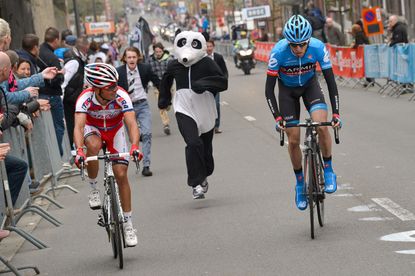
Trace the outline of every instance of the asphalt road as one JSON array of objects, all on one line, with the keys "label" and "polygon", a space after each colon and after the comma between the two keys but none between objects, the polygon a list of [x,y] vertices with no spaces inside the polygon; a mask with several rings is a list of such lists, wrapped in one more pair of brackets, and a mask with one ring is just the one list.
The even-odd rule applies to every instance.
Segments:
[{"label": "asphalt road", "polygon": [[[230,74],[229,90],[221,94],[222,133],[214,137],[215,172],[209,179],[210,187],[205,200],[193,200],[191,190],[186,184],[186,173],[184,157],[184,144],[171,111],[172,136],[164,136],[153,95],[149,95],[153,112],[152,177],[146,178],[136,174],[132,165],[129,172],[133,195],[133,221],[138,230],[139,243],[137,247],[124,250],[125,267],[121,272],[112,256],[110,245],[106,240],[104,229],[96,225],[98,211],[89,210],[87,202],[88,185],[75,176],[67,182],[80,190],[80,195],[65,191],[58,196],[58,201],[65,205],[65,209],[51,208],[50,212],[65,224],[57,228],[42,220],[33,233],[51,247],[40,251],[26,242],[13,260],[14,265],[37,264],[43,275],[412,275],[415,267],[414,239],[410,236],[415,229],[415,212],[413,167],[415,154],[414,103],[407,102],[408,94],[397,99],[379,96],[375,90],[367,91],[340,86],[341,111],[344,127],[340,134],[341,144],[333,146],[333,164],[338,176],[339,190],[326,199],[326,226],[317,229],[315,241],[310,239],[308,211],[302,212],[297,210],[294,203],[294,178],[286,147],[280,147],[273,120],[264,98],[265,67],[256,68],[251,76],[245,76],[228,62]],[[380,238],[394,233],[402,233],[394,236]]]}]

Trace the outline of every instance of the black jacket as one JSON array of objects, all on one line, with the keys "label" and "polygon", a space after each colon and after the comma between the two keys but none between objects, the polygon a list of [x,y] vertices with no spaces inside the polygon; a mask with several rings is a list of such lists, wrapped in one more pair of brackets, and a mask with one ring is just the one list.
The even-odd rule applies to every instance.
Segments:
[{"label": "black jacket", "polygon": [[0,86],[0,112],[4,114],[4,118],[2,122],[1,121],[0,130],[2,131],[7,129],[12,126],[16,126],[18,125],[17,116],[18,115],[20,111],[18,106],[14,105],[8,104],[3,90]]},{"label": "black jacket", "polygon": [[407,26],[403,23],[398,21],[392,29],[392,35],[391,39],[390,44],[391,47],[399,43],[408,43],[408,39]]},{"label": "black jacket", "polygon": [[68,59],[65,63],[69,62],[71,60],[76,60],[78,63],[78,71],[76,72],[68,83],[68,84],[65,88],[63,102],[66,103],[75,104],[78,97],[81,93],[83,91],[84,83],[84,70],[85,64],[83,60],[79,57],[75,55],[73,55],[73,57]]},{"label": "black jacket", "polygon": [[18,49],[20,50],[16,50],[16,52],[19,56],[19,58],[26,60],[30,63],[30,67],[31,75],[33,75],[39,73],[37,63],[37,58],[30,53],[23,49]]},{"label": "black jacket", "polygon": [[[160,80],[157,76],[152,70],[150,65],[145,63],[138,63],[137,65],[141,80],[144,89],[147,91],[148,82],[150,81],[159,89]],[[122,87],[125,91],[129,91],[128,90],[127,65],[123,65],[121,66],[116,68],[117,71],[119,75],[118,86]]]},{"label": "black jacket", "polygon": [[359,31],[361,32],[357,32],[355,36],[355,42],[353,46],[354,49],[358,47],[359,45],[363,45],[370,44],[369,40],[366,35],[363,31]]},{"label": "black jacket", "polygon": [[[58,71],[62,69],[60,62],[58,58],[54,53],[52,47],[48,43],[44,42],[44,43],[40,45],[40,53],[38,58],[37,63],[42,72],[45,68],[53,66],[58,68]],[[54,79],[50,80],[45,80],[45,87],[39,89],[39,93],[51,96],[58,96],[62,95],[62,91],[61,86],[64,80],[64,74],[58,74]]]},{"label": "black jacket", "polygon": [[222,55],[214,52],[214,60],[221,70],[226,78],[228,79],[228,72],[225,61],[224,60]]}]

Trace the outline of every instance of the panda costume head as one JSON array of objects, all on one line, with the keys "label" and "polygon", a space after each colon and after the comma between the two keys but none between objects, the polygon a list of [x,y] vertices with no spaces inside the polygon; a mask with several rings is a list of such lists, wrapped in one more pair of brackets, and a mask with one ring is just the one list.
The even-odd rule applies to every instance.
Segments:
[{"label": "panda costume head", "polygon": [[207,55],[206,50],[206,42],[208,39],[208,33],[202,33],[190,31],[183,31],[182,33],[180,29],[176,31],[176,36],[174,42],[174,53],[179,63],[180,63],[186,67],[189,67],[199,61]]}]

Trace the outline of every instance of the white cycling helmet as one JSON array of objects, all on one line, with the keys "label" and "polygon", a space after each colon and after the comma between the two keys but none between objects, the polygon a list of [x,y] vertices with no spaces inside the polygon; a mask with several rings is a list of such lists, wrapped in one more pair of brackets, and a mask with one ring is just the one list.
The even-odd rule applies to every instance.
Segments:
[{"label": "white cycling helmet", "polygon": [[85,66],[85,79],[87,83],[93,87],[100,88],[104,88],[109,86],[117,82],[119,77],[118,73],[112,65],[104,63],[92,63]]}]

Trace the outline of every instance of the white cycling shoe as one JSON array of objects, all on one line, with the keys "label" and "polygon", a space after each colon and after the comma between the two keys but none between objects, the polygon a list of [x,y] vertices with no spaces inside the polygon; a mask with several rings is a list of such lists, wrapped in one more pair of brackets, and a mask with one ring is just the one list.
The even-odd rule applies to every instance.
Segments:
[{"label": "white cycling shoe", "polygon": [[128,247],[132,247],[136,246],[138,242],[136,233],[136,229],[134,229],[131,223],[124,223],[123,227],[124,233],[124,237],[125,245]]},{"label": "white cycling shoe", "polygon": [[94,210],[99,209],[101,208],[101,204],[100,193],[98,189],[93,189],[90,193],[88,197],[89,199],[89,204],[90,208]]}]

